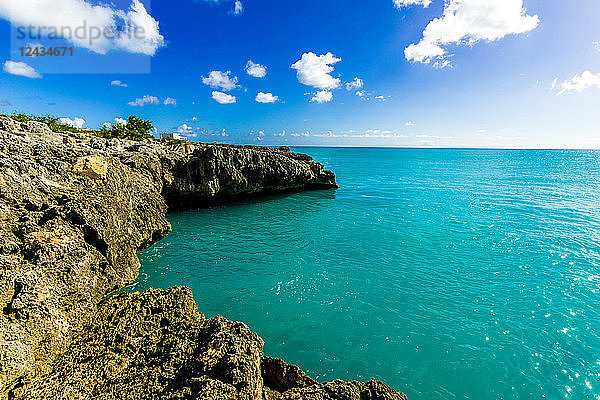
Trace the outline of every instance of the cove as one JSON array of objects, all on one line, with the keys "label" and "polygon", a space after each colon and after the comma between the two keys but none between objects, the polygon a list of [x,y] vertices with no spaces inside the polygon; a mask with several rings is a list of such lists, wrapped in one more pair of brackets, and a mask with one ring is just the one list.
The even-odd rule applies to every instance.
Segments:
[{"label": "cove", "polygon": [[600,274],[600,162],[600,153],[592,151],[545,151],[354,149],[313,148],[292,150],[309,153],[336,173],[341,188],[336,191],[305,192],[245,201],[225,206],[169,214],[174,232],[139,255],[142,265],[140,277],[130,290],[179,285],[191,287],[200,312],[243,321],[265,340],[265,354],[296,364],[316,380],[384,378],[391,387],[404,392],[412,400],[457,398],[461,399],[594,398],[600,394],[600,341],[598,337]]}]

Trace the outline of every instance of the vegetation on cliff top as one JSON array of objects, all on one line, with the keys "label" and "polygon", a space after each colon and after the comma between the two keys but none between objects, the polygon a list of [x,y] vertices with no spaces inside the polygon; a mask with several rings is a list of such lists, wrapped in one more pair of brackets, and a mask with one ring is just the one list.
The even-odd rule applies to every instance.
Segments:
[{"label": "vegetation on cliff top", "polygon": [[131,115],[125,123],[106,124],[100,129],[96,130],[79,128],[69,124],[61,122],[59,118],[51,116],[44,116],[28,115],[21,113],[16,113],[8,117],[16,121],[21,122],[37,121],[45,124],[54,132],[61,133],[74,134],[83,133],[90,134],[107,139],[113,138],[140,141],[147,139],[152,138],[151,132],[154,130],[153,122]]},{"label": "vegetation on cliff top", "polygon": [[126,124],[118,123],[113,124],[110,126],[104,126],[103,129],[96,133],[98,136],[109,139],[113,138],[133,140],[139,141],[150,138],[152,137],[151,133],[154,129],[152,122],[132,115],[127,120]]}]

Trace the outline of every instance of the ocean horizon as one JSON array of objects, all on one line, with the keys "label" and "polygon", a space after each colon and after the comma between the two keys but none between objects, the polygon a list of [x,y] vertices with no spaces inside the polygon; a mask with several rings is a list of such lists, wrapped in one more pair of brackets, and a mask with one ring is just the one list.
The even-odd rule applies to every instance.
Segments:
[{"label": "ocean horizon", "polygon": [[575,148],[541,147],[537,148],[531,147],[452,147],[428,147],[406,146],[370,146],[358,145],[354,146],[350,145],[302,145],[280,144],[270,145],[264,147],[274,148],[285,147],[289,147],[293,149],[331,148],[332,149],[341,148],[384,149],[397,149],[420,150],[496,150],[519,151],[600,151],[600,147],[580,148]]}]

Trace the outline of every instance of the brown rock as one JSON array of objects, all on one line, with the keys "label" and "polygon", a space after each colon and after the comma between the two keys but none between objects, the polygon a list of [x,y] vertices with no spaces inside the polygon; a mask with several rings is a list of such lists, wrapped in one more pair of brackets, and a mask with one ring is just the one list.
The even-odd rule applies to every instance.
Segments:
[{"label": "brown rock", "polygon": [[51,371],[32,385],[24,396],[29,399],[92,398],[97,399],[164,399],[187,398],[218,399],[259,399],[263,396],[260,369],[263,341],[242,323],[230,322],[219,316],[208,320],[198,312],[189,288],[176,287],[166,290],[149,290],[143,293],[123,294],[113,297],[102,303],[93,318],[75,338],[65,354],[55,363]]},{"label": "brown rock", "polygon": [[63,144],[67,145],[68,146],[72,146],[76,143],[74,138],[68,135],[64,135],[63,138]]},{"label": "brown rock", "polygon": [[73,172],[80,175],[86,176],[93,179],[104,179],[107,173],[108,165],[106,161],[102,157],[96,156],[87,156],[85,157],[81,157],[77,159],[73,168]]},{"label": "brown rock", "polygon": [[305,375],[298,367],[286,364],[282,361],[262,356],[263,341],[243,323],[228,321],[221,316],[207,320],[198,312],[189,288],[176,287],[166,290],[150,289],[144,292],[114,296],[101,303],[96,314],[74,339],[63,356],[59,357],[49,373],[34,382],[21,396],[28,399],[65,399],[69,398],[114,400],[121,399],[206,399],[273,400],[277,399],[328,400],[406,400],[405,396],[374,380],[365,383],[336,381],[321,384]]}]

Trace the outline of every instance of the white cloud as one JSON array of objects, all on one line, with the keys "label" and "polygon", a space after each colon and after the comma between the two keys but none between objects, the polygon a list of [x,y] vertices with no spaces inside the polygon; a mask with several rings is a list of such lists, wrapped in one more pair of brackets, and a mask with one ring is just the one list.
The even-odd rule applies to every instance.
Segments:
[{"label": "white cloud", "polygon": [[183,124],[177,128],[177,133],[181,134],[185,134],[190,133],[193,131],[193,128],[187,125],[187,124]]},{"label": "white cloud", "polygon": [[447,136],[429,135],[418,135],[414,136],[417,138],[434,139],[456,139],[456,137],[452,136]]},{"label": "white cloud", "polygon": [[[214,130],[200,130],[200,134],[209,136],[213,136],[228,137],[229,135],[226,130],[227,129],[222,129],[220,130],[216,129]],[[193,136],[198,136],[196,135],[190,135]]]},{"label": "white cloud", "polygon": [[118,117],[114,119],[115,123],[125,125],[127,124],[127,120],[126,120]]},{"label": "white cloud", "polygon": [[395,8],[400,8],[415,5],[421,5],[426,8],[431,4],[431,0],[393,0]]},{"label": "white cloud", "polygon": [[255,98],[256,102],[263,103],[274,103],[279,100],[279,96],[275,96],[271,93],[267,93],[259,92]]},{"label": "white cloud", "polygon": [[306,131],[302,133],[292,133],[291,136],[296,137],[308,137],[310,136],[310,132],[308,131]]},{"label": "white cloud", "polygon": [[364,87],[364,83],[363,80],[357,77],[352,81],[347,83],[346,84],[346,89],[349,91],[353,90],[357,89],[356,90],[360,89]]},{"label": "white cloud", "polygon": [[233,13],[236,15],[241,15],[243,12],[243,6],[241,2],[242,1],[236,0],[234,4],[234,9]]},{"label": "white cloud", "polygon": [[374,99],[384,102],[388,100],[383,96],[381,95],[377,96],[375,96]]},{"label": "white cloud", "polygon": [[[359,134],[352,130],[344,132],[335,132],[330,130],[325,133],[320,133],[310,134],[314,137],[339,138],[388,138],[386,139],[395,138],[407,138],[407,136],[401,134],[395,133],[389,130],[370,129],[365,131],[365,133]],[[302,135],[292,134],[292,136],[297,137]]]},{"label": "white cloud", "polygon": [[357,90],[356,95],[362,98],[364,98],[366,94],[367,93],[363,90],[359,91],[358,92]]},{"label": "white cloud", "polygon": [[121,82],[123,81],[118,80],[114,80],[112,81],[111,82],[111,86],[126,87],[128,87],[128,84]]},{"label": "white cloud", "polygon": [[316,102],[320,104],[323,103],[329,102],[332,100],[333,96],[332,92],[328,90],[323,90],[315,93],[310,102]]},{"label": "white cloud", "polygon": [[35,69],[23,62],[6,61],[3,67],[3,71],[10,74],[15,75],[21,76],[34,79],[41,79],[42,75],[35,71]]},{"label": "white cloud", "polygon": [[366,130],[365,134],[368,135],[389,135],[393,134],[393,132],[389,130],[370,129],[368,130]]},{"label": "white cloud", "polygon": [[174,98],[167,97],[164,101],[163,104],[166,105],[170,105],[177,106],[177,100]]},{"label": "white cloud", "polygon": [[222,92],[217,91],[213,91],[212,94],[212,98],[216,101],[221,104],[229,104],[236,103],[236,97]]},{"label": "white cloud", "polygon": [[59,118],[59,122],[62,124],[70,125],[71,126],[80,129],[84,126],[86,122],[84,119],[75,117],[77,118],[72,119],[70,118]]},{"label": "white cloud", "polygon": [[146,95],[142,98],[136,98],[136,100],[127,103],[129,106],[142,107],[150,104],[155,105],[160,104],[160,102],[158,98],[154,96],[148,95]]},{"label": "white cloud", "polygon": [[231,71],[221,72],[223,71],[211,71],[208,77],[203,77],[202,82],[207,85],[214,89],[220,89],[225,91],[229,91],[234,89],[238,87],[238,78],[234,76],[231,76]]},{"label": "white cloud", "polygon": [[443,14],[440,18],[436,18],[429,23],[423,33],[423,37],[419,43],[408,46],[405,50],[406,60],[423,63],[429,63],[433,61],[435,66],[442,67],[450,66],[447,52],[445,47],[451,44],[465,44],[472,45],[480,40],[493,41],[501,39],[510,34],[521,34],[535,29],[539,22],[538,16],[527,15],[523,5],[523,0],[450,0],[446,2]]},{"label": "white cloud", "polygon": [[597,41],[593,42],[593,44],[594,46],[597,51],[600,51],[600,41]]},{"label": "white cloud", "polygon": [[266,76],[266,74],[267,70],[265,66],[252,62],[254,61],[248,60],[247,64],[245,69],[248,75],[258,78],[262,78]]},{"label": "white cloud", "polygon": [[[157,49],[165,45],[164,38],[159,32],[159,23],[151,16],[147,12],[143,4],[138,0],[133,0],[128,10],[115,9],[107,5],[95,5],[85,0],[48,0],[22,1],[2,0],[0,4],[0,17],[8,20],[15,26],[27,27],[32,26],[36,35],[39,31],[44,38],[50,35],[61,36],[76,46],[85,48],[100,54],[105,54],[111,50],[118,50],[149,55],[154,55]],[[114,35],[100,34],[111,29]],[[87,29],[83,29],[84,23]]]},{"label": "white cloud", "polygon": [[[147,12],[143,4],[138,0],[133,0],[130,10],[125,14],[119,13],[123,21],[128,33],[116,38],[115,42],[118,49],[133,53],[138,53],[153,56],[158,48],[164,46],[164,38],[159,32],[159,23],[151,16]],[[144,33],[140,35],[135,34],[136,30]]]},{"label": "white cloud", "polygon": [[413,127],[417,125],[413,122],[411,121],[407,121],[409,122],[406,122],[405,126],[409,127]]},{"label": "white cloud", "polygon": [[334,71],[334,67],[332,65],[341,61],[341,59],[335,57],[330,51],[326,54],[318,56],[314,53],[310,52],[302,55],[302,58],[290,67],[297,70],[297,77],[299,82],[305,85],[320,89],[324,89],[331,90],[339,87],[341,82],[340,78],[334,78],[329,74]]},{"label": "white cloud", "polygon": [[[594,74],[589,71],[585,71],[580,75],[576,75],[571,79],[564,82],[560,85],[560,89],[559,95],[568,92],[580,92],[588,88],[595,87],[600,88],[600,74]],[[556,85],[556,80],[553,84],[553,89]]]}]

